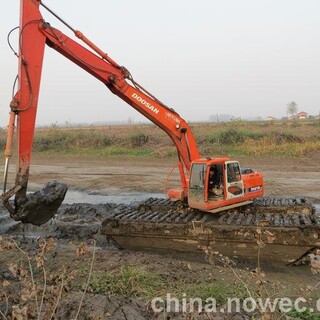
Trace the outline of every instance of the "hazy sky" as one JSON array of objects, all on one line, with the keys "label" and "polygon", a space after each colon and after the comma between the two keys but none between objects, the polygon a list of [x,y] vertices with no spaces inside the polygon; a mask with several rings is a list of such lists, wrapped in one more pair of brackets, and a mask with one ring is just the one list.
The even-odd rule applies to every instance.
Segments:
[{"label": "hazy sky", "polygon": [[[125,0],[119,1],[97,0],[86,1],[68,0],[43,0],[46,4],[60,15],[76,29],[80,30],[105,51],[116,61],[129,69],[136,80],[169,106],[173,108],[187,121],[207,120],[210,115],[221,113],[244,117],[269,115],[280,117],[285,116],[287,103],[295,99],[299,109],[317,115],[320,110],[320,0],[219,0],[163,0],[159,1],[143,0]],[[128,105],[110,92],[103,84],[47,46],[45,57],[37,123],[50,124],[57,121],[86,122],[126,120],[130,117],[136,121],[144,119]],[[17,61],[7,45],[6,38],[8,31],[17,25],[19,20],[19,0],[9,0],[1,11],[0,28],[0,84],[0,127],[7,123],[13,81],[17,72]],[[72,37],[70,32],[55,19],[42,10],[45,19]],[[15,46],[17,35],[13,39]]]}]

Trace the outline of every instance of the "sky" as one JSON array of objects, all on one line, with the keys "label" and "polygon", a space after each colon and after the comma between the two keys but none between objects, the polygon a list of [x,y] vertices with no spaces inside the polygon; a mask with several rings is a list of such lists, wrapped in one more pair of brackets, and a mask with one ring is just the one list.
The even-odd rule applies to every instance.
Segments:
[{"label": "sky", "polygon": [[[159,1],[143,0],[124,0],[120,1],[98,0],[85,1],[69,0],[44,0],[43,2],[67,21],[72,27],[81,31],[116,61],[129,69],[135,80],[163,102],[174,109],[187,121],[207,121],[211,115],[230,114],[237,117],[272,116],[280,118],[286,116],[287,104],[293,100],[298,104],[298,109],[316,115],[320,113],[320,0],[219,0],[163,0]],[[142,116],[119,98],[111,93],[104,85],[47,46],[45,55],[37,119],[38,126],[69,122],[126,121],[130,119],[136,122],[145,121]],[[13,82],[17,72],[17,60],[7,45],[6,35],[19,21],[19,0],[6,1],[0,20],[0,126],[5,126],[7,122]],[[52,25],[72,37],[72,33],[53,17],[42,9],[43,17]],[[17,34],[11,38],[13,43],[17,47]]]}]

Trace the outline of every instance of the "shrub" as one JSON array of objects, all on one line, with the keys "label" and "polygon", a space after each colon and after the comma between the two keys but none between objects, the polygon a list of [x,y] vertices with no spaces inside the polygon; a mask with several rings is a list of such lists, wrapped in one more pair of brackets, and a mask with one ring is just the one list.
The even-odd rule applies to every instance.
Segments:
[{"label": "shrub", "polygon": [[276,143],[291,142],[303,142],[303,139],[300,137],[290,132],[273,132],[271,133],[271,137],[273,137],[275,139]]},{"label": "shrub", "polygon": [[142,133],[137,133],[132,135],[130,138],[132,147],[140,147],[146,144],[149,140],[149,136],[148,136],[141,132]]},{"label": "shrub", "polygon": [[112,139],[103,132],[92,130],[58,130],[54,129],[45,134],[40,135],[35,137],[34,142],[34,150],[39,151],[62,149],[62,150],[69,149],[75,147],[103,147],[111,145]]},{"label": "shrub", "polygon": [[245,136],[242,132],[231,128],[231,129],[228,130],[224,132],[221,132],[218,138],[219,138],[219,142],[222,144],[233,144],[240,143],[244,142],[245,138]]}]

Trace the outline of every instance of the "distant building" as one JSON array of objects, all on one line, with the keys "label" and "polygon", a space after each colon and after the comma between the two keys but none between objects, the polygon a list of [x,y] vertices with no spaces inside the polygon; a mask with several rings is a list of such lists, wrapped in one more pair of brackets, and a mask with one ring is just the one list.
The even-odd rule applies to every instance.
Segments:
[{"label": "distant building", "polygon": [[267,117],[263,119],[266,121],[270,121],[277,120],[275,117],[271,116],[267,116]]},{"label": "distant building", "polygon": [[308,117],[308,113],[302,111],[298,113],[287,118],[290,120],[297,119],[301,120],[299,119],[307,119]]},{"label": "distant building", "polygon": [[303,112],[299,112],[296,116],[299,118],[297,119],[307,119],[308,117],[308,113],[301,111]]}]

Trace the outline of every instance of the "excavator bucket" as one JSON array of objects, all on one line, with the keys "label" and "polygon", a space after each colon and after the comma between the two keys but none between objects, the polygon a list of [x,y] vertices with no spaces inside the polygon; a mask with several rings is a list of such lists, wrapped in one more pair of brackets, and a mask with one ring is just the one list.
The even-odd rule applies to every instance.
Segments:
[{"label": "excavator bucket", "polygon": [[15,206],[14,211],[10,213],[11,216],[14,220],[39,226],[46,223],[52,218],[53,218],[64,199],[67,191],[67,185],[65,184],[54,181],[48,183],[44,188],[36,192],[31,194],[27,194],[26,198],[19,200],[15,199]]}]

